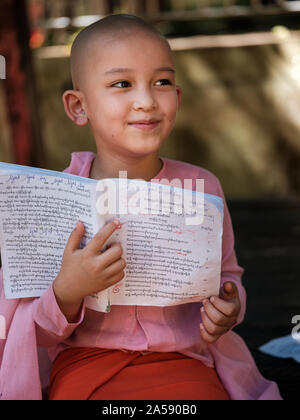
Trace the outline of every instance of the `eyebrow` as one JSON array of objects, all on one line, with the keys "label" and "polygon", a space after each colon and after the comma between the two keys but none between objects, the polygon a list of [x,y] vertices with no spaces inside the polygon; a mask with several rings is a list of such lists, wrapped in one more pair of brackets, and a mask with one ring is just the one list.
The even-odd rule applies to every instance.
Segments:
[{"label": "eyebrow", "polygon": [[[105,72],[106,75],[118,73],[129,73],[134,71],[133,69],[127,68],[113,68]],[[168,67],[168,66],[166,67],[162,67],[155,69],[155,72],[161,72],[166,71],[170,72],[175,73],[175,71],[172,67]]]}]

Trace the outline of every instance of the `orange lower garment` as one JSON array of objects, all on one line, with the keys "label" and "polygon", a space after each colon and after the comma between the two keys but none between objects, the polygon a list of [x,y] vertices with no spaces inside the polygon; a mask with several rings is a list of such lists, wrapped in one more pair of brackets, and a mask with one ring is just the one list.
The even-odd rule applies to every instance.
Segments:
[{"label": "orange lower garment", "polygon": [[228,400],[229,398],[220,381],[215,370],[207,367],[199,361],[177,353],[150,353],[143,355],[139,352],[126,352],[118,350],[107,350],[95,348],[71,348],[60,353],[54,362],[50,380],[49,393],[49,400]]}]

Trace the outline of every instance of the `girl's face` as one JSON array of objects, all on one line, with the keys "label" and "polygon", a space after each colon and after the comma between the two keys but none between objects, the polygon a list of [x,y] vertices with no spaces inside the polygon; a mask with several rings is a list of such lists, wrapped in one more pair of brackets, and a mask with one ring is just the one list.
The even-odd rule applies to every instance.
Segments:
[{"label": "girl's face", "polygon": [[174,66],[171,54],[164,42],[155,36],[139,31],[123,40],[121,36],[116,39],[108,39],[97,46],[90,49],[95,55],[88,58],[88,64],[85,68],[88,72],[85,77],[82,87],[83,100],[82,105],[87,116],[97,145],[98,150],[104,150],[122,158],[130,157],[134,158],[145,156],[158,151],[162,143],[168,136],[174,125],[180,100],[181,93],[180,88],[176,86]]}]

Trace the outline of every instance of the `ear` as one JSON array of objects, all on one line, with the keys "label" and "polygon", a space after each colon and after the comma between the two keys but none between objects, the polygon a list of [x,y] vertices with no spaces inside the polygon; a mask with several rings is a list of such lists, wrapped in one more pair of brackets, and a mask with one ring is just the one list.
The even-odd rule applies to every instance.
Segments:
[{"label": "ear", "polygon": [[182,95],[182,89],[178,86],[176,86],[177,97],[178,103],[178,110],[179,108],[181,103]]},{"label": "ear", "polygon": [[76,124],[80,126],[85,126],[88,122],[88,118],[84,109],[83,104],[83,96],[80,91],[72,90],[68,90],[63,93],[62,98],[64,106],[65,111],[69,118]]}]

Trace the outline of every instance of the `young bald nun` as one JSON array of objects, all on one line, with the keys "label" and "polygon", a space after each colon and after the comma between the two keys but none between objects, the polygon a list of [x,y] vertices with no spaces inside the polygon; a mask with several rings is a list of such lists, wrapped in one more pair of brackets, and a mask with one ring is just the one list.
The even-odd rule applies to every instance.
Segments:
[{"label": "young bald nun", "polygon": [[67,172],[95,179],[119,177],[119,171],[127,171],[128,178],[141,178],[148,181],[167,179],[193,179],[193,189],[196,179],[205,179],[205,193],[223,197],[225,210],[220,294],[202,303],[192,303],[168,307],[126,306],[111,306],[111,313],[100,313],[85,307],[83,298],[112,286],[123,278],[126,264],[120,244],[114,243],[105,252],[99,253],[118,225],[112,222],[103,227],[84,248],[80,250],[80,243],[84,233],[84,225],[79,221],[66,245],[60,272],[50,288],[35,303],[34,320],[36,327],[37,344],[48,348],[53,365],[49,389],[49,399],[119,399],[138,400],[159,399],[172,400],[281,399],[277,386],[260,375],[250,354],[242,339],[230,330],[244,317],[246,296],[241,281],[242,269],[238,266],[234,250],[234,239],[230,218],[219,181],[213,174],[197,166],[160,157],[160,147],[174,126],[181,97],[181,90],[176,84],[174,63],[168,42],[153,28],[137,17],[126,15],[116,15],[106,17],[83,30],[74,41],[71,54],[71,70],[74,88],[63,93],[65,111],[72,121],[79,126],[89,124],[97,147],[97,155],[89,152],[74,153]]}]

